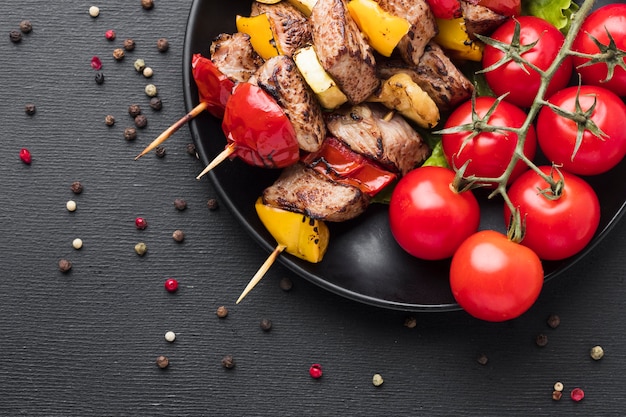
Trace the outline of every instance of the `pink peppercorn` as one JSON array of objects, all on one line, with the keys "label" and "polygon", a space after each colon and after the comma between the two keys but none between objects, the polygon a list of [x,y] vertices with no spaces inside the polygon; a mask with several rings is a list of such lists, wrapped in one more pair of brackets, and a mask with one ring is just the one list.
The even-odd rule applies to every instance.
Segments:
[{"label": "pink peppercorn", "polygon": [[580,388],[573,388],[570,394],[571,399],[576,402],[577,402],[581,401],[584,397],[584,391]]},{"label": "pink peppercorn", "polygon": [[142,230],[148,227],[148,223],[147,222],[144,218],[140,217],[137,217],[135,220],[135,224],[137,229]]},{"label": "pink peppercorn", "polygon": [[312,364],[309,369],[309,373],[312,378],[317,379],[321,378],[323,373],[322,370],[322,368],[320,364]]},{"label": "pink peppercorn", "polygon": [[91,60],[91,65],[92,69],[96,70],[96,71],[101,69],[102,67],[102,63],[100,59],[96,56],[93,56]]},{"label": "pink peppercorn", "polygon": [[106,39],[111,41],[115,40],[116,36],[116,34],[114,30],[112,29],[110,29],[105,32],[105,37]]},{"label": "pink peppercorn", "polygon": [[22,148],[20,151],[19,155],[21,160],[26,164],[31,164],[32,160],[32,158],[31,154],[29,150],[25,148]]},{"label": "pink peppercorn", "polygon": [[173,292],[177,291],[178,287],[178,283],[176,279],[172,278],[170,278],[166,280],[164,285],[166,290],[169,292]]}]

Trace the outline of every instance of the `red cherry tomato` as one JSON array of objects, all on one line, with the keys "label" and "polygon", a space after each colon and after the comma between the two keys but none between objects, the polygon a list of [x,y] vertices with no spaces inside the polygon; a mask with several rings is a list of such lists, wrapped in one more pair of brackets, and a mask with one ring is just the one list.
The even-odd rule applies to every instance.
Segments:
[{"label": "red cherry tomato", "polygon": [[[541,70],[545,70],[552,64],[564,42],[564,36],[556,27],[544,20],[533,16],[519,16],[514,19],[510,19],[493,32],[491,36],[495,40],[510,44],[513,38],[516,22],[520,23],[520,45],[528,45],[537,42],[531,49],[522,54],[523,58]],[[497,96],[508,93],[506,100],[523,108],[531,106],[538,92],[541,81],[541,76],[527,65],[519,64],[513,61],[509,62],[485,73],[486,81]],[[563,88],[569,83],[572,70],[572,59],[568,56],[557,70],[548,87],[546,97]],[[482,64],[483,68],[487,68],[499,62],[505,54],[495,47],[487,45],[484,50]]]},{"label": "red cherry tomato", "polygon": [[537,120],[537,132],[539,145],[546,156],[553,163],[561,165],[564,170],[581,175],[596,175],[607,171],[619,163],[626,155],[626,131],[623,124],[626,119],[626,106],[620,98],[609,90],[595,86],[581,86],[579,94],[577,87],[569,87],[558,92],[549,98],[549,102],[562,109],[569,112],[575,112],[577,92],[580,105],[583,112],[587,111],[596,103],[590,119],[607,137],[597,137],[589,129],[585,130],[578,148],[577,141],[578,124],[572,120],[557,114],[548,107],[544,106],[539,113]]},{"label": "red cherry tomato", "polygon": [[389,217],[392,234],[400,246],[414,257],[430,260],[450,258],[463,240],[476,231],[480,220],[479,206],[473,194],[469,191],[458,193],[453,190],[451,184],[455,176],[454,172],[446,168],[434,166],[416,168],[400,179],[391,196],[389,207]]},{"label": "red cherry tomato", "polygon": [[192,60],[192,74],[198,90],[199,96],[199,101],[207,103],[207,110],[216,117],[223,118],[226,104],[231,95],[234,83],[223,74],[215,65],[211,60],[199,54],[194,54]]},{"label": "red cherry tomato", "polygon": [[543,283],[543,268],[540,260],[534,252],[526,247],[511,241],[503,234],[490,230],[484,230],[474,234],[463,242],[453,256],[450,269],[450,283],[452,292],[459,305],[472,316],[486,321],[499,322],[516,318],[529,309],[539,296]]},{"label": "red cherry tomato", "polygon": [[[518,140],[517,135],[509,131],[489,132],[483,132],[472,138],[468,139],[472,132],[467,132],[446,134],[442,135],[442,146],[449,165],[459,168],[470,159],[464,176],[474,175],[481,177],[496,178],[503,174],[513,156]],[[527,116],[522,110],[510,103],[501,101],[487,122],[490,126],[521,127]],[[457,108],[450,116],[445,124],[446,128],[472,123],[472,104],[470,100]],[[528,131],[524,144],[524,154],[530,159],[534,158],[537,142],[535,130],[531,125]],[[482,119],[497,100],[491,97],[478,97],[475,102],[475,112]],[[513,180],[529,167],[522,161],[518,161],[510,177],[509,182]]]},{"label": "red cherry tomato", "polygon": [[233,155],[239,157],[249,164],[267,168],[282,168],[293,164],[299,160],[299,147],[293,127],[283,110],[274,99],[257,86],[249,83],[239,83],[234,87],[232,95],[226,104],[222,128],[229,144],[227,147],[234,146],[235,150]]},{"label": "red cherry tomato", "polygon": [[[604,6],[591,13],[584,21],[571,48],[575,51],[590,54],[598,54],[600,50],[592,38],[597,40],[603,45],[609,45],[610,40],[607,31],[611,34],[617,48],[626,51],[626,3],[616,3]],[[589,59],[580,57],[574,57],[574,65],[581,76],[583,83],[605,87],[622,97],[626,96],[626,69],[615,65],[613,77],[607,81],[608,69],[606,63],[597,63],[587,66],[581,66],[589,61]],[[622,63],[624,66],[625,57],[621,57]]]},{"label": "red cherry tomato", "polygon": [[[558,199],[552,200],[540,194],[537,190],[550,189],[549,184],[534,171],[528,171],[515,181],[507,192],[514,206],[519,208],[525,227],[526,232],[521,244],[530,248],[542,259],[549,260],[560,260],[574,255],[583,249],[590,241],[598,228],[600,217],[600,205],[596,194],[590,185],[580,178],[565,171],[561,171],[564,181],[564,187],[561,195]],[[504,215],[508,227],[511,214],[509,207],[505,206]],[[551,167],[540,167],[541,171],[549,176]],[[555,180],[560,179],[556,171],[551,174]]]}]

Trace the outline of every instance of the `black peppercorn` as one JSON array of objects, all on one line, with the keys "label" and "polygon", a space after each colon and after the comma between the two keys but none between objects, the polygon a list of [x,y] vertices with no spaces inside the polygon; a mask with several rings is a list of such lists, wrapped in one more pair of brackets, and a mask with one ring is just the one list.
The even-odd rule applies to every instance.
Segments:
[{"label": "black peppercorn", "polygon": [[213,211],[218,209],[218,203],[217,199],[213,198],[212,198],[207,201],[207,206],[209,210]]},{"label": "black peppercorn", "polygon": [[551,314],[548,318],[547,321],[547,325],[551,328],[557,328],[560,324],[560,318],[559,316],[555,314]]},{"label": "black peppercorn", "polygon": [[111,115],[107,115],[106,117],[105,115],[105,124],[108,126],[113,126],[115,123],[115,117]]},{"label": "black peppercorn", "polygon": [[137,128],[145,128],[147,125],[148,121],[146,116],[142,114],[139,115],[138,115],[134,118],[134,122]]},{"label": "black peppercorn", "polygon": [[535,341],[538,347],[544,347],[547,345],[548,341],[548,337],[544,334],[538,334],[536,337]]},{"label": "black peppercorn", "polygon": [[59,269],[61,272],[66,273],[70,271],[72,267],[72,263],[69,260],[65,259],[60,259],[58,263]]},{"label": "black peppercorn", "polygon": [[186,209],[187,208],[187,204],[185,200],[180,198],[178,198],[174,200],[174,205],[177,210],[181,211]]},{"label": "black peppercorn", "polygon": [[157,366],[162,369],[167,368],[169,365],[169,360],[166,356],[160,355],[162,356],[157,357],[156,362]]},{"label": "black peppercorn", "polygon": [[23,20],[19,25],[21,32],[26,34],[31,32],[33,28],[32,25],[32,23],[28,20]]},{"label": "black peppercorn", "polygon": [[231,369],[235,367],[235,363],[234,359],[232,355],[227,355],[223,357],[221,362],[223,367],[227,369]]},{"label": "black peppercorn", "polygon": [[289,291],[292,289],[293,285],[292,280],[288,277],[282,277],[279,283],[280,288],[284,291]]},{"label": "black peppercorn", "polygon": [[104,74],[101,72],[97,72],[95,75],[95,82],[100,85],[104,83],[105,79]]},{"label": "black peppercorn", "polygon": [[141,0],[141,4],[144,9],[149,10],[153,8],[154,7],[154,3],[153,0]]},{"label": "black peppercorn", "polygon": [[184,240],[184,232],[181,230],[175,230],[172,235],[172,238],[177,242],[183,242]]},{"label": "black peppercorn", "polygon": [[264,331],[270,331],[272,327],[272,321],[268,319],[264,318],[263,318],[260,323],[260,328]]},{"label": "black peppercorn", "polygon": [[134,40],[132,39],[126,39],[124,42],[124,49],[127,51],[132,51],[134,50],[136,45]]},{"label": "black peppercorn", "polygon": [[124,49],[120,48],[116,48],[115,50],[114,48],[113,55],[114,59],[119,61],[123,59],[125,56],[125,54]]},{"label": "black peppercorn", "polygon": [[30,103],[25,105],[25,113],[28,115],[34,115],[36,112],[36,106],[33,104]]},{"label": "black peppercorn", "polygon": [[486,365],[488,362],[488,357],[484,354],[480,354],[477,358],[477,362],[481,365]]},{"label": "black peppercorn", "polygon": [[158,97],[152,97],[150,100],[150,106],[153,110],[158,111],[160,111],[162,108],[162,100]]},{"label": "black peppercorn", "polygon": [[166,150],[164,146],[163,146],[160,145],[155,148],[155,153],[156,157],[161,158],[163,158],[166,154]]},{"label": "black peppercorn", "polygon": [[189,155],[194,156],[196,156],[196,147],[194,143],[188,143],[186,146],[186,151]]},{"label": "black peppercorn", "polygon": [[228,309],[225,306],[221,306],[217,308],[216,313],[216,314],[219,318],[223,318],[227,317],[228,313]]},{"label": "black peppercorn", "polygon": [[9,32],[9,37],[12,43],[19,43],[22,39],[22,34],[20,31],[16,30],[13,30]]},{"label": "black peppercorn", "polygon": [[157,49],[161,52],[166,52],[169,48],[169,41],[165,38],[161,38],[157,40]]},{"label": "black peppercorn", "polygon": [[404,326],[408,328],[415,328],[417,324],[417,319],[413,316],[409,316],[407,317],[406,317],[404,322]]},{"label": "black peppercorn", "polygon": [[132,127],[129,127],[124,130],[124,138],[129,141],[135,140],[137,137],[137,133],[136,129]]},{"label": "black peppercorn", "polygon": [[83,185],[78,181],[76,181],[72,183],[70,187],[72,192],[75,194],[81,194],[83,190]]},{"label": "black peppercorn", "polygon": [[128,112],[130,116],[134,118],[140,114],[141,114],[141,109],[139,105],[135,104],[131,104],[128,108]]}]

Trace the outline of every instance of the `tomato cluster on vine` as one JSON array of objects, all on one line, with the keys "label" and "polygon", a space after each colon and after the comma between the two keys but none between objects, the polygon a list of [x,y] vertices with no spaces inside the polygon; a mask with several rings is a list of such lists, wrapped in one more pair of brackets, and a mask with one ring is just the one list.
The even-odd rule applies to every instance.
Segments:
[{"label": "tomato cluster on vine", "polygon": [[[474,97],[454,110],[441,131],[441,145],[448,167],[418,167],[399,181],[390,199],[390,223],[392,234],[403,249],[422,259],[451,259],[450,286],[456,301],[471,315],[487,321],[503,321],[517,317],[529,309],[538,297],[544,281],[542,260],[562,260],[576,255],[592,241],[600,221],[600,206],[597,195],[584,178],[610,171],[626,157],[626,106],[623,100],[626,96],[626,4],[611,4],[572,21],[571,32],[566,37],[548,22],[533,16],[512,17],[485,40],[482,72],[495,97]],[[488,188],[490,197],[503,200],[503,223],[508,233],[479,229],[480,209],[472,188]]]}]

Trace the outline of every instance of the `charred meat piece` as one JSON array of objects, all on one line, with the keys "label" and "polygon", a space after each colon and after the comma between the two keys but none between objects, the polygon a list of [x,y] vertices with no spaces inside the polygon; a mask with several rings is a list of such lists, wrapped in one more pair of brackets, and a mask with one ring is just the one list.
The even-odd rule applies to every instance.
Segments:
[{"label": "charred meat piece", "polygon": [[417,65],[423,53],[426,46],[433,37],[437,35],[437,24],[434,16],[426,0],[376,0],[382,9],[396,16],[405,18],[411,25],[409,31],[401,40],[396,47],[396,49],[406,63]]},{"label": "charred meat piece", "polygon": [[246,82],[257,70],[263,63],[262,59],[254,50],[251,45],[249,35],[238,32],[232,35],[223,33],[217,36],[213,41],[210,47],[210,52],[211,60],[221,72],[234,82]]},{"label": "charred meat piece", "polygon": [[393,172],[398,172],[403,175],[412,169],[420,165],[430,154],[430,149],[415,130],[400,116],[396,114],[388,122],[384,118],[389,111],[375,104],[361,104],[345,109],[341,109],[327,116],[327,128],[332,135],[341,140],[353,151],[376,161]]},{"label": "charred meat piece", "polygon": [[288,2],[284,1],[274,4],[266,4],[254,1],[252,5],[251,16],[254,16],[265,13],[268,17],[277,47],[280,53],[291,57],[296,50],[312,42],[311,31],[308,19],[297,9]]},{"label": "charred meat piece", "polygon": [[378,76],[385,79],[402,72],[409,74],[414,82],[420,86],[433,100],[442,112],[450,110],[458,104],[468,99],[473,91],[473,85],[445,54],[441,47],[431,41],[427,46],[418,66],[411,66],[400,60],[391,60],[379,63],[377,67]]},{"label": "charred meat piece", "polygon": [[332,222],[339,222],[355,218],[364,212],[369,203],[369,197],[357,188],[352,186],[339,184],[327,178],[301,163],[298,163],[284,169],[280,176],[275,183],[264,190],[262,197],[264,204],[290,211],[302,213],[314,219],[319,219]]},{"label": "charred meat piece", "polygon": [[475,39],[474,34],[488,35],[505,21],[507,17],[496,13],[486,7],[466,1],[460,1],[465,22],[466,30],[471,39]]},{"label": "charred meat piece", "polygon": [[380,83],[376,75],[375,60],[372,50],[365,40],[358,27],[347,10],[345,0],[318,0],[313,9],[310,18],[314,48],[323,67],[334,80],[350,102],[354,104],[362,102],[375,91]]},{"label": "charred meat piece", "polygon": [[275,99],[282,108],[294,128],[300,149],[310,152],[318,151],[326,135],[326,130],[321,108],[318,102],[301,75],[292,59],[281,54],[266,61],[250,80],[255,83]]}]

